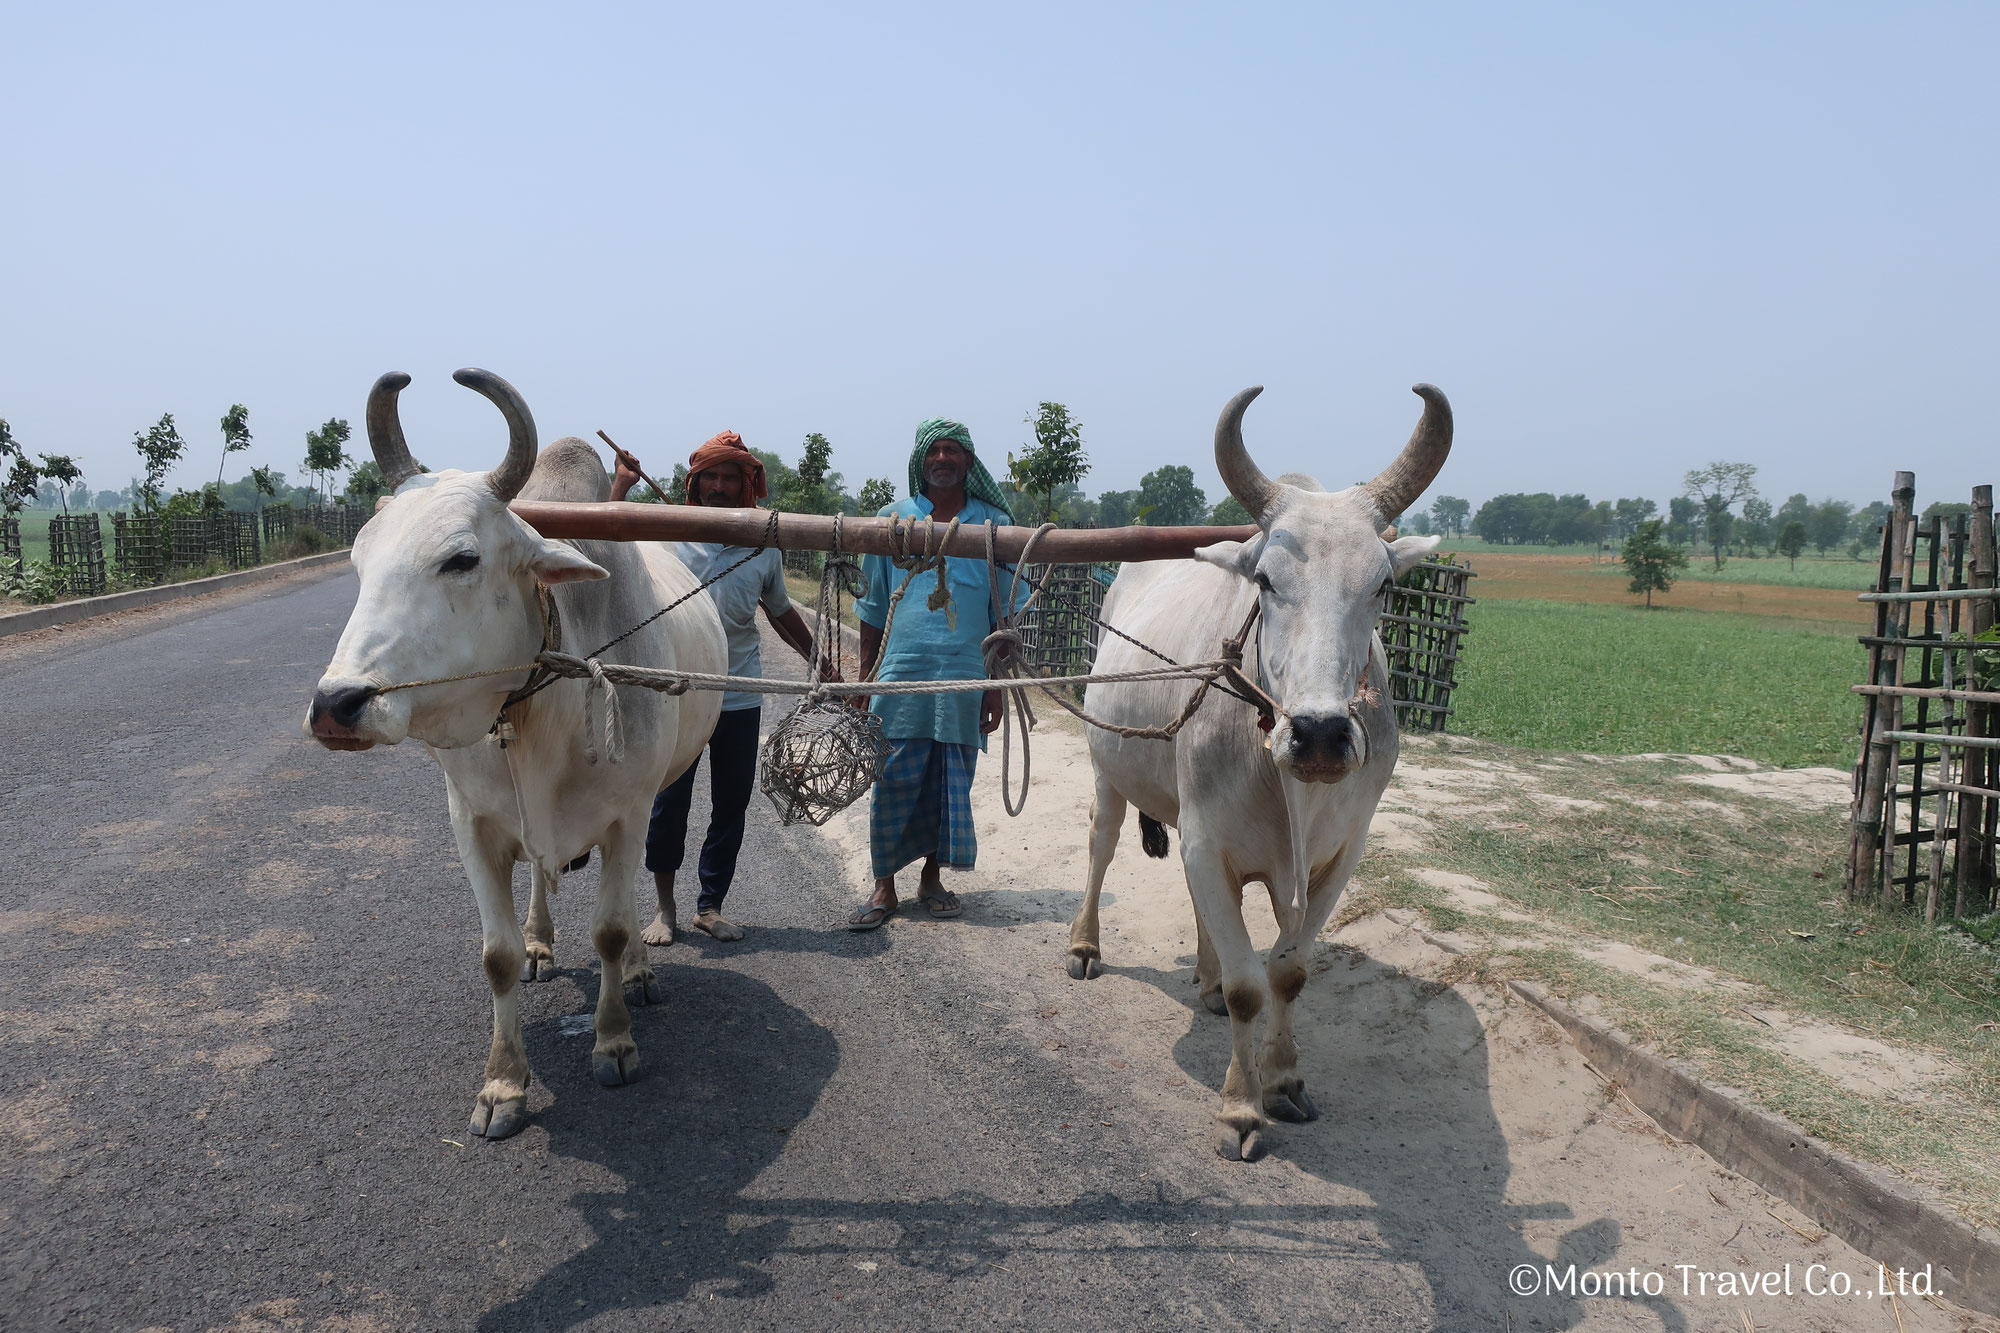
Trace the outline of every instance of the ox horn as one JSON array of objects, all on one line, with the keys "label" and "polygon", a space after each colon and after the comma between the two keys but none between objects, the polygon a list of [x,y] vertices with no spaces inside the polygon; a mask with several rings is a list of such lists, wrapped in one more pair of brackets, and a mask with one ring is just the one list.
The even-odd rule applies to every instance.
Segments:
[{"label": "ox horn", "polygon": [[1239,393],[1228,402],[1219,418],[1215,433],[1215,457],[1218,470],[1229,491],[1257,521],[1262,522],[1280,494],[1280,486],[1267,477],[1249,457],[1243,439],[1241,425],[1246,408],[1263,390],[1263,386],[1254,386]]},{"label": "ox horn", "polygon": [[366,404],[366,428],[372,452],[384,479],[386,490],[391,494],[406,480],[419,471],[410,453],[401,428],[398,411],[398,394],[412,382],[408,373],[393,371],[381,375],[371,388]]},{"label": "ox horn", "polygon": [[1424,412],[1406,445],[1391,465],[1362,487],[1381,512],[1385,522],[1392,522],[1429,487],[1446,460],[1453,438],[1453,414],[1445,395],[1432,384],[1419,383],[1411,390],[1425,401]]},{"label": "ox horn", "polygon": [[481,394],[498,407],[507,423],[509,431],[508,451],[502,463],[490,473],[489,483],[503,502],[512,501],[528,480],[537,457],[537,432],[531,413],[518,391],[500,376],[478,368],[464,368],[454,373],[454,381]]}]

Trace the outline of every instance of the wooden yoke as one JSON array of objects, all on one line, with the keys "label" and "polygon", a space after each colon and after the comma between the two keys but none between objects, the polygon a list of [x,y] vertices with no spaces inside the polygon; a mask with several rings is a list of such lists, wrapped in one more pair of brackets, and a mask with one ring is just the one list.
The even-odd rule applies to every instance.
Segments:
[{"label": "wooden yoke", "polygon": [[[773,512],[758,508],[720,509],[686,505],[514,501],[511,510],[545,537],[627,541],[707,541],[754,548],[764,540]],[[1036,560],[1049,563],[1120,562],[1188,558],[1195,549],[1223,541],[1248,541],[1260,531],[1255,525],[1051,530],[1035,545]],[[829,515],[779,513],[776,544],[781,550],[833,550],[835,519]],[[846,553],[892,555],[890,518],[842,518],[841,547]],[[979,558],[987,555],[984,525],[961,525],[945,548],[946,555]],[[1002,525],[996,532],[996,553],[1001,560],[1017,561],[1034,528]],[[922,523],[919,519],[914,544],[920,547]]]}]

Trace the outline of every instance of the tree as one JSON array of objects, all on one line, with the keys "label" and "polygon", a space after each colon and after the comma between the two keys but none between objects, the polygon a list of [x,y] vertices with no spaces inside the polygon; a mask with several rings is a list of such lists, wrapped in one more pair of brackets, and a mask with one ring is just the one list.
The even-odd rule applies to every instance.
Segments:
[{"label": "tree", "polygon": [[249,449],[252,439],[247,423],[247,408],[241,404],[234,404],[220,420],[223,442],[222,458],[218,465],[217,486],[221,487],[223,470],[229,454]]},{"label": "tree", "polygon": [[1786,523],[1779,532],[1776,544],[1778,553],[1787,557],[1790,562],[1790,567],[1795,570],[1797,557],[1803,552],[1807,544],[1808,536],[1805,524],[1797,519]]},{"label": "tree", "polygon": [[70,513],[68,489],[82,477],[82,470],[70,456],[56,455],[42,455],[38,471],[41,476],[57,483],[57,495],[66,516]]},{"label": "tree", "polygon": [[350,473],[345,490],[346,503],[359,506],[372,513],[378,499],[386,490],[386,479],[376,461],[371,458],[364,461]]},{"label": "tree", "polygon": [[1139,501],[1150,510],[1149,522],[1161,526],[1182,526],[1200,523],[1207,515],[1209,508],[1205,494],[1195,483],[1193,471],[1187,466],[1169,464],[1143,476],[1139,488]]},{"label": "tree", "polygon": [[1665,523],[1665,534],[1668,540],[1677,546],[1692,545],[1697,514],[1697,506],[1693,500],[1685,497],[1675,497],[1669,500],[1669,515]]},{"label": "tree", "polygon": [[1209,516],[1209,523],[1219,526],[1238,526],[1253,523],[1254,518],[1234,495],[1230,495],[1215,505]]},{"label": "tree", "polygon": [[1849,553],[1854,558],[1858,559],[1879,554],[1882,528],[1889,522],[1891,510],[1888,502],[1877,500],[1851,514],[1846,535]]},{"label": "tree", "polygon": [[4,419],[0,419],[0,511],[8,515],[15,514],[36,495],[40,478],[39,470],[29,461],[25,451],[12,434],[11,428]]},{"label": "tree", "polygon": [[1688,565],[1688,555],[1662,539],[1663,521],[1654,519],[1642,522],[1622,547],[1621,559],[1630,577],[1628,588],[1633,593],[1646,595],[1646,608],[1651,610],[1653,593],[1670,591],[1678,572]]},{"label": "tree", "polygon": [[806,437],[801,461],[796,470],[801,484],[810,487],[817,487],[825,485],[832,446],[829,440],[822,433],[812,432]]},{"label": "tree", "polygon": [[1796,493],[1785,500],[1773,516],[1775,523],[1781,530],[1785,524],[1795,521],[1810,526],[1813,507],[1804,493]]},{"label": "tree", "polygon": [[[1553,494],[1545,493],[1508,493],[1491,497],[1472,517],[1470,529],[1475,536],[1494,544],[1523,544],[1551,541],[1551,529],[1555,524],[1558,499]],[[1575,500],[1581,502],[1583,497],[1576,495]]]},{"label": "tree", "polygon": [[1614,535],[1621,541],[1632,534],[1640,524],[1657,516],[1657,504],[1652,500],[1640,498],[1620,498],[1614,503],[1612,524]]},{"label": "tree", "polygon": [[302,466],[315,476],[317,485],[324,492],[330,492],[331,476],[355,461],[344,450],[351,434],[349,423],[343,419],[329,419],[319,430],[309,431],[306,436],[306,453]]},{"label": "tree", "polygon": [[1441,495],[1430,505],[1430,515],[1433,525],[1439,533],[1454,536],[1463,536],[1472,507],[1467,500],[1455,496]]},{"label": "tree", "polygon": [[[284,482],[283,474],[275,472],[269,465],[252,469],[248,477],[252,484],[257,496],[275,498]],[[257,506],[260,511],[262,507],[261,501]]]},{"label": "tree", "polygon": [[1405,513],[1401,522],[1401,531],[1408,535],[1429,535],[1431,525],[1429,516],[1426,511],[1419,509]]},{"label": "tree", "polygon": [[771,507],[782,511],[822,514],[845,512],[847,499],[841,475],[827,471],[832,445],[823,434],[815,432],[806,437],[802,456],[798,468],[790,468],[777,461],[775,455],[757,455],[766,460],[766,475]]},{"label": "tree", "polygon": [[1717,460],[1702,468],[1689,471],[1684,478],[1684,495],[1700,502],[1706,537],[1713,552],[1716,570],[1722,567],[1722,545],[1727,539],[1733,523],[1732,508],[1758,494],[1753,483],[1757,470],[1755,464],[1730,462]]},{"label": "tree", "polygon": [[1828,499],[1813,507],[1808,525],[1811,541],[1821,554],[1840,544],[1847,535],[1850,522],[1854,513],[1853,506],[1845,502]]},{"label": "tree", "polygon": [[872,478],[865,481],[858,497],[858,506],[862,515],[874,515],[895,502],[896,495],[893,482],[887,478]]},{"label": "tree", "polygon": [[185,453],[185,443],[178,434],[172,414],[167,412],[147,431],[135,433],[133,444],[140,456],[145,473],[144,481],[135,481],[135,498],[143,503],[147,512],[156,512],[161,505],[160,486],[166,475]]},{"label": "tree", "polygon": [[1099,522],[1106,528],[1131,526],[1136,523],[1143,523],[1152,511],[1152,507],[1142,504],[1140,492],[1136,490],[1102,492],[1098,498]]},{"label": "tree", "polygon": [[1769,502],[1760,497],[1751,497],[1742,503],[1742,517],[1737,533],[1738,540],[1745,546],[1753,549],[1760,546],[1770,546],[1773,542],[1773,510]]},{"label": "tree", "polygon": [[1090,469],[1083,448],[1080,423],[1071,418],[1065,404],[1043,401],[1034,415],[1023,419],[1032,426],[1036,444],[1025,448],[1018,458],[1010,451],[1008,455],[1009,475],[1015,487],[1031,499],[1039,498],[1036,522],[1055,521],[1057,514],[1054,497],[1060,487],[1077,485]]}]

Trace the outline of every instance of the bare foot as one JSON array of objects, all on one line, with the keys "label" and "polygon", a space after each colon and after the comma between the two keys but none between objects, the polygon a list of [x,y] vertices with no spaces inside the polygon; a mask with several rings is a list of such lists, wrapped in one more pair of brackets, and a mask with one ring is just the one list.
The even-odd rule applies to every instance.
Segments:
[{"label": "bare foot", "polygon": [[646,944],[656,947],[669,947],[677,941],[676,924],[663,913],[656,913],[655,919],[643,929],[641,936]]}]

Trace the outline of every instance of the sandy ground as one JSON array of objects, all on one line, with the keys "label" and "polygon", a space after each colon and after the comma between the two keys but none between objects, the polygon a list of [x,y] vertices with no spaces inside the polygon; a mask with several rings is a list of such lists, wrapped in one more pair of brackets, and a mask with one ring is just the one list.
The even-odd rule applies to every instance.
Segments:
[{"label": "sandy ground", "polygon": [[[1506,1214],[1529,1248],[1552,1264],[1663,1273],[1690,1327],[1740,1329],[1941,1329],[1991,1326],[1937,1301],[1797,1295],[1804,1270],[1815,1263],[1875,1278],[1872,1263],[1764,1191],[1664,1133],[1591,1070],[1554,1024],[1505,990],[1455,979],[1454,956],[1401,912],[1366,916],[1321,939],[1299,1017],[1300,1066],[1324,1114],[1315,1125],[1273,1127],[1284,1138],[1281,1159],[1255,1169],[1339,1174],[1334,1145],[1352,1134],[1395,1135],[1397,1123],[1346,1124],[1341,1106],[1357,1080],[1370,1086],[1369,1104],[1380,1107],[1385,1082],[1413,1122],[1444,1114],[1462,1126],[1468,1162],[1495,1148],[1510,1168],[1497,1183],[1468,1182],[1464,1209]],[[1087,749],[1071,723],[1037,730],[1030,806],[1019,820],[1006,817],[1000,799],[998,753],[986,756],[975,790],[981,867],[949,881],[975,913],[1007,912],[1016,922],[984,949],[990,967],[1020,971],[1020,985],[1051,1025],[1051,1042],[1098,1062],[1119,1114],[1156,1119],[1159,1133],[1204,1137],[1227,1053],[1221,1023],[1195,1004],[1193,919],[1176,851],[1163,861],[1144,857],[1129,826],[1107,878],[1102,910],[1105,975],[1091,982],[1070,982],[1063,969],[1068,919],[1081,895],[1092,784]],[[1743,1272],[1791,1269],[1795,1295],[1681,1297],[1677,1265]],[[1581,1327],[1676,1327],[1674,1313],[1642,1298],[1633,1303],[1593,1302]],[[836,817],[826,831],[843,851],[857,896],[868,878],[865,802]],[[1438,777],[1416,762],[1379,823],[1390,837],[1410,829],[1415,798],[1433,799]],[[1219,1050],[1201,1087],[1172,1075],[1197,1037]],[[1251,895],[1245,910],[1260,949],[1276,938],[1267,900]],[[1399,1183],[1387,1177],[1352,1182],[1380,1203]],[[1477,790],[1459,782],[1458,810],[1477,805]],[[1656,960],[1629,949],[1633,969],[1650,969]],[[1753,780],[1749,772],[1724,764],[1716,776]],[[1463,893],[1481,894],[1476,881],[1461,875]]]}]

